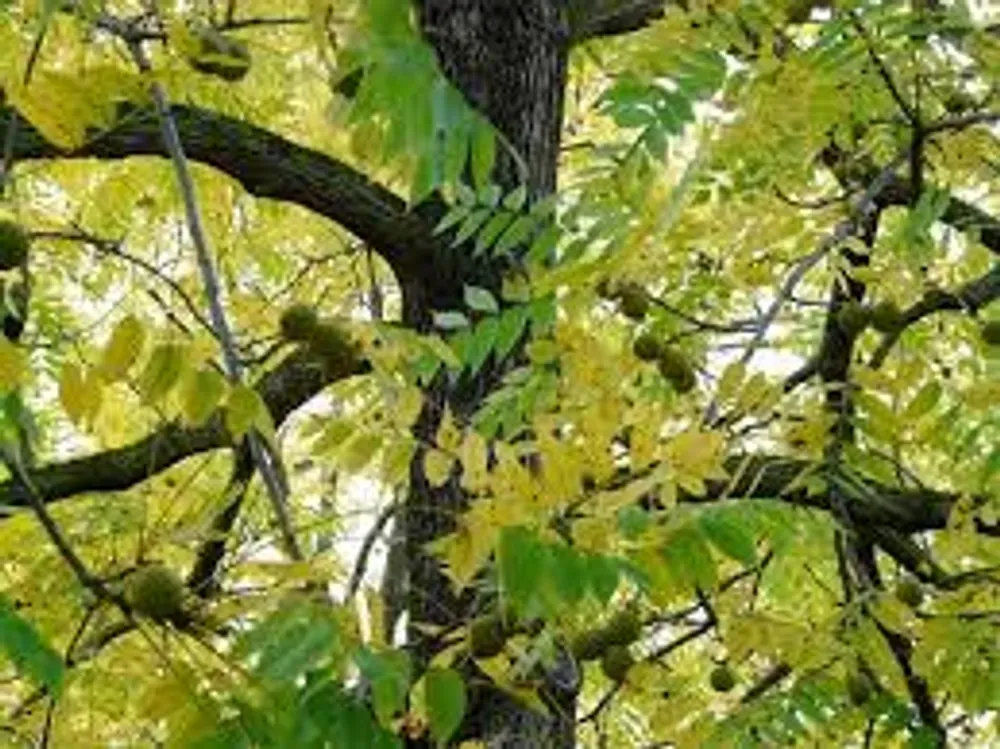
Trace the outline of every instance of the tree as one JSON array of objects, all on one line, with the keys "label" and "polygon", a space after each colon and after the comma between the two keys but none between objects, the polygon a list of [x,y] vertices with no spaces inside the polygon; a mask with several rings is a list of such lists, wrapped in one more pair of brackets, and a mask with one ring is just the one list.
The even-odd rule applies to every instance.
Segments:
[{"label": "tree", "polygon": [[[21,281],[0,360],[5,399],[0,641],[15,670],[3,688],[6,735],[14,745],[259,746],[581,746],[980,745],[995,737],[1000,706],[997,366],[1000,229],[997,200],[1000,39],[994,21],[960,3],[662,3],[643,0],[321,1],[273,8],[255,1],[202,6],[68,3],[3,9],[0,132],[3,136],[5,287]],[[360,476],[383,501],[346,570],[335,561],[358,493],[338,490]],[[380,538],[388,540],[383,585],[372,589],[367,570]]]}]

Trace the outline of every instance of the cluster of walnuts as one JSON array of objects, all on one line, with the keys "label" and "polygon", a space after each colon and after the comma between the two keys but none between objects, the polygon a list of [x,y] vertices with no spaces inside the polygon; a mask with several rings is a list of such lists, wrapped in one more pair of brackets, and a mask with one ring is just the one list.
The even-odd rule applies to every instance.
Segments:
[{"label": "cluster of walnuts", "polygon": [[[665,343],[651,333],[647,332],[639,335],[633,343],[633,352],[640,360],[655,363],[661,375],[669,382],[676,392],[683,394],[690,392],[697,384],[696,373],[691,363],[681,350]],[[619,312],[629,319],[641,323],[647,315],[650,305],[649,295],[641,284],[634,282],[626,282],[618,283],[606,278],[599,282],[596,289],[599,296],[617,304]]]},{"label": "cluster of walnuts", "polygon": [[571,650],[578,661],[599,660],[603,673],[611,680],[617,683],[625,680],[628,672],[635,663],[629,648],[642,634],[642,624],[638,613],[634,607],[628,607],[615,613],[602,627],[579,634],[571,644]]}]

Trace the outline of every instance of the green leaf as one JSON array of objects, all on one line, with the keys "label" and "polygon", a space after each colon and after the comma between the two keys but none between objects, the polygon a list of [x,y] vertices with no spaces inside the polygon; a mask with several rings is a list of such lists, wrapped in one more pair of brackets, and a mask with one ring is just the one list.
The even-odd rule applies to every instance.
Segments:
[{"label": "green leaf", "polygon": [[0,592],[0,648],[14,664],[18,671],[45,687],[53,696],[58,697],[61,692],[65,673],[65,669],[62,658],[49,646],[33,626],[17,613],[12,602]]},{"label": "green leaf", "polygon": [[713,546],[726,555],[750,567],[757,562],[757,555],[755,542],[753,536],[746,531],[739,517],[731,517],[724,511],[709,511],[702,514],[699,520],[701,530]]},{"label": "green leaf", "polygon": [[666,562],[668,575],[683,589],[699,588],[706,589],[714,588],[717,578],[716,566],[704,536],[696,527],[689,525],[675,531],[668,536],[661,551]]},{"label": "green leaf", "polygon": [[471,309],[492,314],[499,313],[499,306],[497,301],[491,292],[487,289],[475,286],[466,285],[464,288],[464,299],[467,306]]},{"label": "green leaf", "polygon": [[506,309],[499,321],[494,347],[497,356],[500,360],[508,355],[520,338],[526,326],[528,319],[528,309],[522,305]]},{"label": "green leaf", "polygon": [[493,250],[494,254],[501,255],[521,244],[525,241],[537,223],[537,219],[532,216],[528,215],[519,217],[503,234]]},{"label": "green leaf", "polygon": [[440,234],[452,227],[465,220],[468,216],[471,210],[469,205],[460,204],[453,207],[449,211],[434,228],[434,234]]},{"label": "green leaf", "polygon": [[521,185],[506,196],[503,201],[502,205],[507,209],[515,213],[519,212],[523,207],[527,198],[527,189],[525,185]]},{"label": "green leaf", "polygon": [[507,211],[501,211],[496,214],[490,219],[482,230],[478,233],[474,254],[478,255],[490,248],[499,236],[511,223],[515,218],[515,214]]},{"label": "green leaf", "polygon": [[488,184],[495,162],[496,150],[495,135],[491,126],[485,122],[478,122],[474,132],[472,143],[472,174],[475,186],[481,187]]},{"label": "green leaf", "polygon": [[497,559],[501,590],[506,597],[522,608],[528,608],[542,587],[547,557],[546,550],[531,531],[523,527],[517,526],[504,529],[497,551]]},{"label": "green leaf", "polygon": [[376,653],[365,647],[355,653],[354,658],[361,672],[371,685],[375,715],[381,725],[389,727],[395,716],[404,710],[411,679],[411,664],[408,654],[404,651],[387,651],[383,653]]},{"label": "green leaf", "polygon": [[487,208],[482,208],[474,211],[465,219],[452,242],[452,246],[456,247],[462,244],[475,234],[491,214],[491,210]]},{"label": "green leaf", "polygon": [[260,677],[278,682],[290,682],[308,671],[327,665],[336,654],[339,641],[339,630],[331,611],[309,602],[286,602],[284,606],[247,633],[237,644],[237,654],[254,662],[253,672]]},{"label": "green leaf", "polygon": [[494,347],[499,327],[496,317],[491,317],[480,322],[474,330],[465,349],[463,360],[468,367],[471,374],[475,375],[484,363]]},{"label": "green leaf", "polygon": [[431,734],[440,746],[444,746],[460,726],[467,708],[467,697],[465,685],[461,676],[454,669],[431,668],[424,677],[425,702]]}]

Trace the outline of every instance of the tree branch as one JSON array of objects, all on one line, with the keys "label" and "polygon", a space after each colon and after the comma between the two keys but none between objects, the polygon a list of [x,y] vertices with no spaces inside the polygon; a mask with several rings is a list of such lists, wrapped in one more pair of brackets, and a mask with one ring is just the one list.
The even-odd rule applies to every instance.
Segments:
[{"label": "tree branch", "polygon": [[580,43],[593,38],[616,36],[640,30],[665,15],[665,0],[576,0],[570,7],[572,43]]},{"label": "tree branch", "polygon": [[[402,198],[331,156],[298,144],[256,125],[193,106],[174,106],[173,112],[179,135],[191,160],[217,168],[239,182],[253,196],[294,203],[335,221],[367,243],[387,261],[401,283],[420,275],[438,245],[428,218],[418,211],[408,211]],[[93,131],[87,144],[74,151],[62,151],[48,141],[9,106],[0,106],[0,133],[14,134],[11,156],[14,160],[95,158],[112,161],[133,156],[167,156],[154,110],[122,104],[114,125],[104,131]]]},{"label": "tree branch", "polygon": [[[44,467],[30,472],[31,480],[42,501],[49,503],[84,493],[123,491],[193,455],[210,450],[234,446],[224,426],[222,410],[215,412],[203,426],[187,427],[178,422],[171,422],[144,438],[124,447]],[[306,351],[297,351],[259,381],[257,390],[268,407],[275,425],[280,425],[291,413],[317,394],[332,381],[324,373],[322,364]],[[30,500],[16,481],[8,480],[0,484],[0,507],[28,507]],[[361,363],[354,375],[367,371],[367,363]]]}]

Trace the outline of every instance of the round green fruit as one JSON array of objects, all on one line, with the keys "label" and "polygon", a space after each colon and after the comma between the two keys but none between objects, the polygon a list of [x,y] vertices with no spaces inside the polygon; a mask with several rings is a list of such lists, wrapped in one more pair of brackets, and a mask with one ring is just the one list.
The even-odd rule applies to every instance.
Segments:
[{"label": "round green fruit", "polygon": [[19,225],[10,221],[0,220],[0,270],[7,271],[22,266],[27,258],[30,244],[30,238]]},{"label": "round green fruit", "polygon": [[729,667],[725,665],[718,665],[712,671],[710,675],[710,684],[713,690],[722,693],[728,692],[733,689],[736,683],[735,675]]},{"label": "round green fruit", "polygon": [[895,589],[895,594],[898,600],[912,608],[917,608],[922,604],[924,595],[923,590],[920,584],[917,580],[907,576],[898,582]]},{"label": "round green fruit", "polygon": [[649,309],[649,298],[644,288],[640,285],[636,283],[627,283],[618,291],[619,307],[621,313],[630,319],[636,321],[640,321],[644,319]]},{"label": "round green fruit", "polygon": [[589,630],[581,633],[574,638],[571,645],[571,649],[574,656],[578,661],[587,661],[594,660],[602,656],[607,646],[603,631],[599,630]]},{"label": "round green fruit", "polygon": [[850,337],[858,336],[868,325],[870,321],[870,313],[864,306],[857,302],[852,300],[843,304],[837,314],[837,321],[838,325],[843,332]]},{"label": "round green fruit", "polygon": [[319,324],[317,313],[313,307],[303,304],[298,304],[287,308],[282,314],[279,322],[281,334],[286,340],[297,342],[307,342],[313,337]]},{"label": "round green fruit", "polygon": [[313,330],[308,342],[309,349],[322,359],[328,374],[333,378],[337,378],[351,374],[357,368],[359,353],[357,347],[346,332],[336,325],[325,323],[319,323]]},{"label": "round green fruit", "polygon": [[497,615],[487,615],[473,620],[469,627],[469,645],[471,654],[477,658],[489,658],[497,656],[503,651],[506,641],[506,634],[501,617]]},{"label": "round green fruit", "polygon": [[619,683],[624,681],[628,672],[634,664],[634,660],[631,655],[627,647],[620,645],[614,645],[605,650],[601,659],[601,668],[606,677],[614,682]]},{"label": "round green fruit", "polygon": [[873,690],[873,686],[870,678],[865,674],[859,671],[853,671],[848,676],[846,682],[846,688],[849,699],[853,705],[858,706],[865,704],[870,698]]},{"label": "round green fruit", "polygon": [[598,282],[595,288],[596,293],[602,298],[608,300],[616,299],[618,292],[618,287],[617,283],[608,277],[602,277]]},{"label": "round green fruit", "polygon": [[661,342],[657,337],[650,333],[643,333],[634,340],[632,350],[635,356],[641,360],[646,361],[656,361],[664,350]]},{"label": "round green fruit", "polygon": [[185,592],[184,583],[173,571],[161,564],[150,564],[137,569],[126,578],[124,590],[125,601],[136,613],[158,622],[178,621],[182,617]]},{"label": "round green fruit", "polygon": [[695,372],[687,358],[681,351],[673,347],[667,347],[661,351],[658,361],[658,368],[661,375],[667,380],[678,393],[683,394],[690,392],[698,384]]},{"label": "round green fruit", "polygon": [[229,82],[236,82],[242,80],[249,70],[251,62],[250,52],[246,44],[241,40],[230,37],[214,29],[200,29],[196,33],[197,51],[189,57],[189,63],[193,69]]},{"label": "round green fruit", "polygon": [[871,323],[873,328],[879,332],[886,334],[894,332],[903,326],[904,322],[903,314],[897,305],[890,301],[881,301],[872,308],[871,315]]},{"label": "round green fruit", "polygon": [[604,639],[607,644],[615,646],[622,646],[629,645],[637,640],[642,632],[642,624],[638,613],[630,608],[616,613],[608,622],[603,629]]},{"label": "round green fruit", "polygon": [[981,328],[980,333],[982,340],[987,344],[991,346],[1000,346],[1000,320],[986,322]]}]

